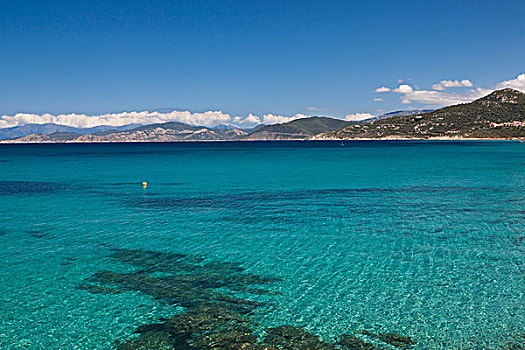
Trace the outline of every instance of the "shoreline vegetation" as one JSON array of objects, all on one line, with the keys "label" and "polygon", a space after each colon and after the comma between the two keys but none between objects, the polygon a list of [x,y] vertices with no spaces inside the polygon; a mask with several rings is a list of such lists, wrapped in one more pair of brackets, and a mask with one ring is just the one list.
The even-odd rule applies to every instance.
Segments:
[{"label": "shoreline vegetation", "polygon": [[[260,125],[251,129],[244,129],[233,126],[208,127],[191,125],[178,122],[145,125],[123,130],[118,127],[114,129],[86,134],[58,131],[50,133],[35,133],[21,137],[1,140],[0,143],[60,143],[177,142],[242,141],[280,141],[291,140],[304,141],[387,140],[436,140],[440,141],[451,140],[525,140],[525,93],[511,89],[502,89],[470,103],[455,105],[431,111],[425,110],[392,112],[362,121],[349,121],[333,118],[316,116],[298,119],[286,123],[269,125]],[[58,130],[58,125],[46,125],[53,130]],[[38,130],[36,123],[32,128]]]}]

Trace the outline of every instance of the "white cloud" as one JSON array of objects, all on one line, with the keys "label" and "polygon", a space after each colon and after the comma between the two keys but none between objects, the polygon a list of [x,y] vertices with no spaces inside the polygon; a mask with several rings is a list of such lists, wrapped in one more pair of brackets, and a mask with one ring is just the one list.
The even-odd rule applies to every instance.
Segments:
[{"label": "white cloud", "polygon": [[354,114],[350,114],[346,115],[344,119],[348,121],[359,121],[374,117],[376,117],[372,114],[368,113],[352,113]]},{"label": "white cloud", "polygon": [[243,118],[239,116],[234,117],[233,120],[233,124],[239,126],[247,126],[249,127],[261,124],[261,121],[259,117],[254,115],[250,113],[246,118]]},{"label": "white cloud", "polygon": [[284,123],[297,119],[303,118],[307,118],[308,116],[301,114],[297,114],[293,116],[289,117],[279,115],[267,114],[262,117],[262,123],[267,125],[272,124]]},{"label": "white cloud", "polygon": [[151,112],[147,111],[134,112],[126,112],[96,115],[76,114],[77,113],[55,115],[49,114],[38,114],[20,113],[13,115],[4,115],[0,116],[0,128],[14,127],[29,124],[40,124],[51,123],[83,128],[92,127],[101,125],[118,126],[137,123],[142,124],[162,123],[172,121],[176,121],[193,125],[206,126],[213,126],[231,123],[241,126],[254,126],[261,123],[270,124],[286,122],[295,119],[306,117],[305,115],[299,114],[290,117],[278,115],[268,114],[261,117],[250,114],[245,117],[238,116],[232,117],[228,114],[221,111],[209,111],[198,113],[194,113],[187,111],[173,111],[165,113],[155,111]]},{"label": "white cloud", "polygon": [[97,115],[75,114],[77,113],[56,115],[48,114],[35,114],[19,113],[12,116],[4,115],[0,117],[0,127],[10,127],[28,124],[37,124],[52,123],[77,127],[91,127],[103,125],[117,126],[136,123],[142,124],[161,123],[171,121],[176,121],[196,125],[212,126],[230,122],[231,118],[229,114],[224,113],[220,111],[210,111],[199,113],[192,113],[188,111],[172,111],[167,113],[143,111],[139,112],[134,111],[132,112],[125,112]]},{"label": "white cloud", "polygon": [[380,93],[387,92],[391,91],[391,89],[387,87],[383,86],[381,87],[380,87],[376,89],[375,90],[376,93]]},{"label": "white cloud", "polygon": [[375,102],[379,102],[384,100],[381,98],[374,98],[373,101]]},{"label": "white cloud", "polygon": [[521,73],[523,74],[518,75],[518,77],[514,79],[501,82],[496,85],[496,89],[510,88],[525,92],[525,73]]},{"label": "white cloud", "polygon": [[400,93],[404,94],[413,92],[413,88],[410,85],[404,84],[400,85],[399,86],[399,87],[393,90],[393,92]]},{"label": "white cloud", "polygon": [[455,81],[449,80],[443,80],[439,83],[432,85],[432,89],[437,90],[443,91],[447,88],[454,87],[472,87],[473,83],[469,80],[465,79],[460,81],[458,80],[453,80]]},{"label": "white cloud", "polygon": [[472,89],[467,92],[455,94],[440,91],[420,90],[405,93],[402,97],[402,103],[407,104],[414,102],[429,105],[439,105],[443,106],[470,102],[474,100],[482,97],[493,91],[491,90],[479,88],[477,89]]}]

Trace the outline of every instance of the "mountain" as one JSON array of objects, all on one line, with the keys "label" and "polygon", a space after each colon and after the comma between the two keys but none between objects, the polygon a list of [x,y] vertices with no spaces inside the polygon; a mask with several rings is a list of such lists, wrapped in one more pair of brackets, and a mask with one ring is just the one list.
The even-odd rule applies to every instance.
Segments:
[{"label": "mountain", "polygon": [[252,140],[275,140],[304,139],[309,138],[315,135],[340,129],[351,125],[355,125],[392,117],[402,115],[407,115],[418,114],[433,111],[431,110],[421,110],[416,110],[398,111],[386,113],[379,116],[359,121],[347,121],[339,119],[324,117],[320,117],[316,116],[312,117],[297,119],[290,122],[280,124],[266,125],[258,126],[247,135],[243,139]]},{"label": "mountain", "polygon": [[0,129],[0,140],[10,139],[14,139],[34,134],[43,134],[47,135],[58,132],[82,134],[87,134],[99,132],[106,132],[111,131],[111,132],[127,130],[140,126],[140,124],[132,124],[121,126],[113,126],[105,125],[88,128],[78,128],[64,125],[49,123],[44,124],[26,124],[26,125]]},{"label": "mountain", "polygon": [[46,134],[42,133],[38,134],[33,134],[22,137],[17,139],[11,140],[5,140],[1,142],[5,143],[7,142],[10,143],[58,143],[75,140],[81,135],[77,133],[71,132],[53,132],[55,133]]},{"label": "mountain", "polygon": [[501,138],[506,139],[525,138],[525,94],[510,88],[497,91],[470,103],[451,106],[431,111],[425,110],[399,111],[387,113],[372,120],[350,121],[324,117],[313,117],[298,119],[286,123],[270,125],[261,125],[249,130],[233,127],[229,125],[214,127],[195,126],[177,122],[160,123],[135,127],[128,130],[100,130],[107,126],[94,128],[95,132],[85,134],[86,130],[54,125],[27,125],[24,132],[35,128],[41,132],[2,142],[22,143],[55,142],[156,142],[254,140],[302,140],[373,139],[381,138],[392,139],[426,139]]},{"label": "mountain", "polygon": [[82,134],[71,132],[57,132],[49,134],[42,133],[29,135],[8,142],[16,143],[42,143],[65,142],[163,142],[186,141],[196,141],[233,140],[248,134],[243,129],[221,128],[213,128],[201,126],[194,126],[178,122],[167,122],[136,127],[132,129],[123,131],[118,131],[112,130],[87,134]]},{"label": "mountain", "polygon": [[329,131],[333,131],[355,123],[333,118],[323,117],[308,117],[294,120],[286,123],[262,126],[255,129],[243,138],[249,140],[272,140],[295,139],[304,139],[317,134]]},{"label": "mountain", "polygon": [[499,138],[508,139],[525,137],[525,94],[512,89],[502,89],[494,92],[473,102],[446,107],[431,112],[406,116],[401,116],[378,120],[363,124],[349,126],[339,130],[317,135],[311,139],[336,139],[387,138],[428,139],[437,138],[450,139],[473,138]]},{"label": "mountain", "polygon": [[213,141],[244,140],[304,139],[323,132],[336,130],[356,122],[350,122],[342,120],[324,117],[309,117],[295,120],[284,124],[262,125],[246,130],[229,125],[214,127],[195,126],[177,122],[171,122],[145,125],[123,131],[105,131],[88,134],[82,134],[71,129],[48,134],[42,133],[28,135],[11,141],[16,143],[61,142],[163,142],[186,141]]}]

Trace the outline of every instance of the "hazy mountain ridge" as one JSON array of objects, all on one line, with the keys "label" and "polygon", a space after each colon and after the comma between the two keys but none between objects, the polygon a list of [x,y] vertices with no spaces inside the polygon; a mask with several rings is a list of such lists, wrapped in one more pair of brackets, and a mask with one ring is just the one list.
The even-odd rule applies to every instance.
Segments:
[{"label": "hazy mountain ridge", "polygon": [[525,94],[514,89],[502,89],[494,92],[473,102],[446,107],[427,113],[405,116],[401,116],[378,120],[364,124],[349,126],[337,131],[320,134],[312,138],[317,140],[328,139],[358,139],[397,138],[420,139],[445,138],[457,139],[468,138],[496,138],[509,139],[525,137]]},{"label": "hazy mountain ridge", "polygon": [[0,140],[10,139],[14,139],[34,134],[44,134],[49,135],[56,132],[73,133],[80,134],[78,135],[104,132],[111,132],[129,130],[141,126],[141,124],[132,124],[121,126],[114,126],[104,125],[87,128],[78,128],[65,125],[49,123],[43,124],[29,124],[7,128],[0,128]]},{"label": "hazy mountain ridge", "polygon": [[287,123],[270,125],[261,125],[248,129],[243,129],[228,125],[227,126],[209,127],[189,125],[179,122],[172,122],[144,125],[129,130],[116,132],[100,132],[82,135],[71,132],[65,132],[46,134],[42,133],[29,135],[10,141],[16,143],[27,143],[78,142],[164,142],[187,141],[215,141],[250,140],[305,139],[321,132],[336,130],[352,123],[343,120],[325,117],[309,117],[295,120]]},{"label": "hazy mountain ridge", "polygon": [[178,122],[166,122],[168,123],[153,124],[136,127],[130,130],[114,132],[100,132],[82,135],[77,133],[69,132],[57,132],[46,135],[42,133],[29,135],[15,140],[5,141],[3,142],[24,143],[42,143],[65,142],[164,142],[187,141],[215,141],[232,140],[243,136],[248,133],[241,129],[219,128],[214,128],[199,126],[194,126]]}]

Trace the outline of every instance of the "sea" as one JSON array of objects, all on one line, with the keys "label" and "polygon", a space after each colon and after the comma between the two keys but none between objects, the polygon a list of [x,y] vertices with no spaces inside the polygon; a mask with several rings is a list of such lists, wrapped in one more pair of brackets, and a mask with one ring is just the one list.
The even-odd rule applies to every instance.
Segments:
[{"label": "sea", "polygon": [[508,141],[270,141],[266,142],[218,142],[0,145],[0,349],[477,349],[525,349],[525,145]]}]

